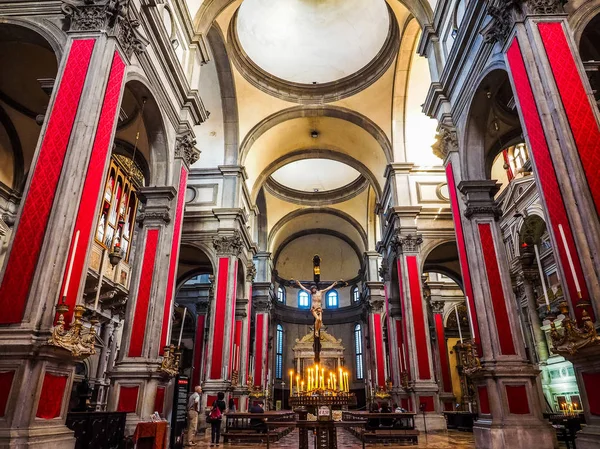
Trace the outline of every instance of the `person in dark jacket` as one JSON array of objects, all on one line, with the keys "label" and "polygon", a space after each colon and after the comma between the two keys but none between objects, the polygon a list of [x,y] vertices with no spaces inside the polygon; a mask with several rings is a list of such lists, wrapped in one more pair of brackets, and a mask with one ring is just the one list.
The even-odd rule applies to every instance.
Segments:
[{"label": "person in dark jacket", "polygon": [[[250,421],[250,426],[260,433],[267,433],[268,428],[264,419],[252,418]],[[252,406],[249,411],[250,413],[254,413],[258,414],[263,413],[264,415],[264,402],[260,401]]]},{"label": "person in dark jacket", "polygon": [[219,445],[220,436],[222,421],[222,415],[226,409],[226,404],[224,400],[225,395],[223,392],[219,392],[217,396],[217,400],[213,401],[210,417],[217,408],[220,412],[220,417],[216,419],[211,418],[210,422],[211,426],[211,446],[215,444]]},{"label": "person in dark jacket", "polygon": [[[394,424],[394,418],[381,418],[380,421],[380,425],[383,427],[392,427]],[[392,410],[387,402],[384,402],[381,407],[380,412],[381,413],[392,413]]]},{"label": "person in dark jacket", "polygon": [[[380,422],[379,418],[368,418],[367,421],[366,428],[369,430],[373,430],[379,428]],[[377,403],[372,403],[369,410],[370,413],[379,413],[379,407]]]}]

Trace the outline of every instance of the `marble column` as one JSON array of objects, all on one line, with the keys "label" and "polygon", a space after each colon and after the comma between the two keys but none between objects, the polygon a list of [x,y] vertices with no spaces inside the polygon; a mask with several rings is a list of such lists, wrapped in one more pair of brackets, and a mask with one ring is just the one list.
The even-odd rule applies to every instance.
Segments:
[{"label": "marble column", "polygon": [[493,198],[499,187],[494,181],[463,181],[457,186],[465,197],[465,219],[462,223],[470,264],[474,297],[477,312],[476,319],[481,337],[481,369],[475,369],[471,376],[477,392],[479,407],[479,416],[474,428],[474,432],[477,448],[495,449],[509,446],[515,448],[556,447],[556,434],[542,415],[538,370],[527,361],[519,327],[519,318],[515,309],[507,255],[503,248],[502,234],[497,221],[500,211]]},{"label": "marble column", "polygon": [[444,326],[444,319],[443,314],[445,305],[444,301],[431,299],[430,304],[435,328],[436,340],[433,350],[436,354],[436,368],[438,383],[441,386],[440,397],[444,406],[445,410],[453,410],[454,396],[452,388],[452,384],[448,351]]},{"label": "marble column", "polygon": [[415,421],[419,430],[437,431],[446,429],[446,422],[442,412],[439,394],[439,388],[435,379],[430,341],[430,330],[425,302],[423,296],[421,277],[421,264],[420,247],[423,239],[416,232],[416,227],[410,227],[406,225],[398,230],[394,239],[394,244],[396,248],[398,277],[403,320],[406,326],[404,335],[409,376],[409,387],[412,393],[414,408],[418,412],[424,409],[425,413],[422,418]]},{"label": "marble column", "polygon": [[370,364],[372,375],[372,386],[376,389],[385,387],[387,378],[387,361],[385,355],[383,327],[384,329],[384,319],[386,315],[386,299],[383,284],[379,282],[365,282],[369,292],[368,299],[369,313],[368,320],[369,332],[371,344],[370,345]]},{"label": "marble column", "polygon": [[252,344],[250,339],[251,331],[251,323],[253,284],[256,274],[256,267],[252,261],[248,261],[246,267],[246,297],[240,303],[237,308],[236,315],[236,325],[239,321],[239,334],[236,334],[236,341],[238,341],[239,350],[240,354],[239,359],[239,379],[238,394],[241,400],[237,407],[241,411],[248,411],[248,386],[247,381],[250,374],[250,352]]},{"label": "marble column", "polygon": [[[71,322],[73,307],[82,297],[82,276],[77,275],[79,259],[86,256],[96,211],[93,206],[97,204],[115,128],[128,56],[115,36],[115,25],[102,20],[104,16],[99,14],[96,28],[80,33],[74,20],[67,24],[62,58],[15,224],[0,277],[0,307],[3,312],[0,318],[0,374],[0,395],[7,398],[3,415],[4,424],[0,430],[0,447],[72,448],[74,443],[73,433],[64,425],[72,386],[76,360],[68,350],[46,345],[55,317],[55,305],[64,295],[71,310],[64,316],[68,326]],[[70,284],[65,286],[69,264],[73,266]]]},{"label": "marble column", "polygon": [[207,403],[212,403],[218,392],[227,390],[231,385],[231,379],[233,364],[233,357],[235,326],[236,298],[238,265],[238,258],[243,248],[242,238],[235,232],[233,235],[225,235],[216,237],[213,242],[218,261],[217,272],[215,276],[215,296],[210,305],[210,330],[208,340],[208,348],[206,356],[206,375],[203,388]]},{"label": "marble column", "polygon": [[252,305],[254,320],[254,328],[252,384],[255,387],[265,388],[266,384],[269,366],[268,360],[269,356],[269,332],[271,320],[270,312],[272,308],[271,287],[271,282],[255,282],[253,286],[253,294]]}]

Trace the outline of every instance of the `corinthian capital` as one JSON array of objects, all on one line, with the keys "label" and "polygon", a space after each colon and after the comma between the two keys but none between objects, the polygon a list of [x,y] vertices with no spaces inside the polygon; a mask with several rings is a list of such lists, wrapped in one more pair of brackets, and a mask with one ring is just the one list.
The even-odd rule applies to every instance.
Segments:
[{"label": "corinthian capital", "polygon": [[188,166],[193,165],[199,159],[200,155],[200,151],[195,147],[196,141],[191,132],[192,131],[188,131],[179,135],[176,139],[175,156],[183,159]]},{"label": "corinthian capital", "polygon": [[456,130],[452,127],[442,124],[436,136],[436,142],[432,146],[433,153],[438,157],[443,160],[445,159],[450,152],[458,151],[458,136]]},{"label": "corinthian capital", "polygon": [[420,235],[403,235],[397,234],[394,239],[394,245],[399,249],[401,253],[418,253],[420,249],[420,245],[424,242]]},{"label": "corinthian capital", "polygon": [[239,256],[243,247],[242,238],[236,234],[232,236],[216,237],[213,241],[213,245],[218,255],[226,255]]}]

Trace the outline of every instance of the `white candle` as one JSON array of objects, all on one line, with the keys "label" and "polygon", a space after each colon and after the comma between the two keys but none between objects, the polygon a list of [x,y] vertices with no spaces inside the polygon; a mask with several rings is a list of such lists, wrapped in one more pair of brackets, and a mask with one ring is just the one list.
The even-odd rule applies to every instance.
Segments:
[{"label": "white candle", "polygon": [[406,360],[406,356],[404,342],[402,345],[402,353],[404,366],[407,371],[408,371],[408,366]]},{"label": "white candle", "polygon": [[398,347],[398,355],[400,367],[400,371],[404,370],[403,369],[402,357],[401,353],[401,349],[402,348]]},{"label": "white candle", "polygon": [[239,372],[240,365],[241,351],[241,350],[240,346],[238,346],[237,357],[236,365]]},{"label": "white candle", "polygon": [[184,307],[183,315],[182,320],[180,332],[179,336],[178,343],[177,347],[180,348],[184,326],[186,317],[187,310],[188,309]]},{"label": "white candle", "polygon": [[457,322],[457,323],[459,334],[461,344],[463,343],[463,339],[462,332],[460,324],[460,320],[458,312],[457,305],[455,305],[455,311]]},{"label": "white candle", "polygon": [[541,282],[544,296],[545,300],[548,310],[550,310],[550,304],[546,286],[545,276],[542,267],[542,265],[539,252],[538,247],[537,245],[534,245],[534,249],[540,277]]},{"label": "white candle", "polygon": [[474,329],[474,328],[469,300],[468,296],[466,296],[465,299],[469,321],[471,336],[471,337],[473,341],[475,336]]},{"label": "white candle", "polygon": [[576,274],[574,265],[568,244],[566,238],[562,224],[559,224],[559,229],[563,242],[567,256],[572,275],[578,295],[581,297],[581,291],[578,279]]},{"label": "white candle", "polygon": [[65,284],[63,293],[62,297],[66,297],[68,292],[68,289],[70,282],[74,260],[76,253],[80,233],[79,229],[76,233],[76,234],[73,246],[73,250],[71,256],[67,273],[67,276]]},{"label": "white candle", "polygon": [[103,273],[106,249],[103,249],[101,255],[101,259],[99,271],[99,276],[98,283],[95,300],[94,305],[94,311],[97,311],[103,278]]}]

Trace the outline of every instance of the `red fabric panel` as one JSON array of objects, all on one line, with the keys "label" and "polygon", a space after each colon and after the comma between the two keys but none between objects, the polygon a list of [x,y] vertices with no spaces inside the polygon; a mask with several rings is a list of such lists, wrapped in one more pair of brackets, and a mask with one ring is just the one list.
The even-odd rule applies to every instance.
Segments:
[{"label": "red fabric panel", "polygon": [[[575,244],[571,228],[568,220],[563,198],[559,186],[544,131],[522,55],[518,40],[515,38],[507,52],[507,56],[518,101],[522,121],[527,134],[530,149],[539,181],[540,189],[547,205],[546,209],[552,229],[558,243],[557,249],[564,273],[570,300],[574,302],[578,301],[577,289],[569,267],[566,249],[561,239],[558,225],[562,224],[567,242],[573,259],[576,275],[580,281],[583,299],[589,297],[580,261],[575,250]],[[581,322],[581,308],[573,307],[578,322]],[[590,307],[588,311],[594,322],[594,312]]]},{"label": "red fabric panel", "polygon": [[0,317],[0,324],[20,323],[23,317],[27,300],[44,239],[46,229],[52,208],[68,145],[96,39],[73,40],[63,73],[59,77],[58,89],[42,142],[39,149],[29,187],[24,198],[21,215],[16,227],[10,254],[6,263],[6,267],[0,290],[0,310],[4,310]]},{"label": "red fabric panel", "polygon": [[[61,288],[61,297],[64,290],[67,276],[68,266],[73,250],[75,254],[73,262],[71,282],[65,302],[70,306],[70,310],[65,316],[66,323],[71,323],[73,308],[77,302],[79,286],[81,282],[82,274],[86,266],[87,252],[94,227],[94,223],[98,210],[98,198],[104,182],[107,157],[110,153],[111,143],[117,115],[117,110],[121,96],[121,91],[124,75],[125,65],[118,53],[114,52],[113,59],[94,142],[74,228],[70,248]],[[75,237],[78,230],[80,234],[76,248],[74,248]]]},{"label": "red fabric panel", "polygon": [[593,373],[589,373],[583,372],[582,377],[583,381],[587,398],[589,410],[592,415],[600,416],[600,372]]},{"label": "red fabric panel", "polygon": [[489,399],[488,393],[487,386],[479,386],[478,388],[477,386],[479,401],[479,412],[482,414],[491,414],[490,410]]},{"label": "red fabric panel", "polygon": [[410,405],[409,400],[408,398],[402,398],[400,402],[401,402],[401,407],[406,410],[410,411],[411,409]]},{"label": "red fabric panel", "polygon": [[207,408],[213,407],[212,406],[212,404],[217,400],[217,396],[209,395],[207,397]]},{"label": "red fabric panel", "polygon": [[248,319],[246,320],[247,336],[248,339],[245,350],[246,354],[246,380],[250,372],[250,357],[251,339],[250,341],[251,335],[250,329],[251,323],[251,319],[250,317],[252,309],[252,284],[249,284],[248,302],[247,309]]},{"label": "red fabric panel", "polygon": [[6,408],[8,401],[14,377],[15,371],[1,372],[0,375],[0,417],[5,417]]},{"label": "red fabric panel", "polygon": [[454,406],[453,402],[444,402],[444,411],[449,411],[449,412],[454,410]]},{"label": "red fabric panel", "polygon": [[434,404],[434,400],[433,396],[419,396],[419,411],[421,411],[421,404],[425,404],[425,412],[434,412],[435,410]]},{"label": "red fabric panel", "polygon": [[60,417],[66,385],[69,377],[65,375],[56,375],[46,372],[44,378],[42,388],[36,413],[36,417],[44,419],[52,419]]},{"label": "red fabric panel", "polygon": [[393,341],[392,334],[392,319],[390,315],[389,308],[389,301],[387,289],[386,285],[384,284],[384,289],[386,317],[387,332],[388,358],[388,372],[390,377],[392,377],[392,373],[398,370],[399,364],[396,366],[393,365],[394,356],[393,358],[393,351],[396,351],[396,358],[398,357],[398,353]]},{"label": "red fabric panel", "polygon": [[375,351],[376,360],[377,380],[377,386],[385,386],[385,370],[384,349],[383,345],[384,343],[383,338],[382,319],[381,314],[372,314],[373,323]]},{"label": "red fabric panel", "polygon": [[119,392],[119,398],[117,407],[117,411],[120,412],[135,413],[137,407],[137,403],[139,392],[139,386],[121,386]]},{"label": "red fabric panel", "polygon": [[232,298],[230,328],[229,343],[230,341],[229,354],[229,369],[228,378],[230,378],[233,370],[233,355],[235,332],[235,314],[236,306],[237,284],[238,260],[236,259],[234,263],[233,289]]},{"label": "red fabric panel", "polygon": [[516,386],[506,385],[506,391],[509,408],[509,412],[513,414],[529,414],[530,412],[527,395],[527,390],[525,385],[520,385]]},{"label": "red fabric panel", "polygon": [[405,304],[404,292],[403,287],[403,279],[402,275],[401,262],[398,258],[397,265],[399,288],[400,301],[402,313],[402,319],[403,335],[401,343],[404,347],[406,358],[406,366],[404,367],[407,372],[409,380],[413,379],[412,378],[411,367],[411,354],[408,347],[407,340],[407,332]]},{"label": "red fabric panel", "polygon": [[440,355],[440,360],[442,373],[443,387],[443,392],[452,392],[451,376],[446,342],[442,314],[436,313],[434,316],[435,321],[438,346]]},{"label": "red fabric panel", "polygon": [[129,357],[141,357],[147,321],[148,319],[148,313],[157,249],[160,231],[157,229],[148,229],[146,235],[146,242],[136,303],[129,350]]},{"label": "red fabric panel", "polygon": [[406,256],[410,294],[411,296],[413,331],[414,330],[419,378],[423,380],[431,379],[431,374],[429,365],[428,344],[428,340],[426,336],[426,319],[424,315],[422,295],[421,294],[421,280],[416,256]]},{"label": "red fabric panel", "polygon": [[204,341],[204,332],[206,315],[199,315],[197,318],[197,324],[196,329],[194,349],[195,349],[194,355],[194,359],[192,379],[193,386],[200,385],[201,381],[202,357],[203,353]]},{"label": "red fabric panel", "polygon": [[464,292],[467,297],[472,319],[473,319],[474,337],[477,346],[480,342],[480,338],[478,322],[474,300],[474,296],[472,288],[470,272],[462,225],[461,214],[457,195],[457,191],[452,164],[450,162],[446,168],[446,174],[454,223],[461,270],[463,281]]},{"label": "red fabric panel", "polygon": [[159,355],[162,355],[163,349],[167,344],[168,333],[170,325],[174,292],[175,276],[178,263],[182,223],[185,205],[185,197],[188,173],[186,168],[182,165],[180,173],[179,184],[177,196],[177,205],[174,226],[169,265],[169,269],[165,297],[165,305],[163,315],[161,337],[161,344],[159,348]]},{"label": "red fabric panel", "polygon": [[[238,352],[239,355],[235,356],[239,359],[239,365],[237,360],[233,359],[233,369],[237,369],[241,368],[241,346],[242,328],[243,324],[242,320],[236,320],[235,323],[235,337],[234,342],[235,340],[234,348],[237,347],[237,350],[234,350],[232,354],[232,359],[235,355],[235,352]],[[237,374],[240,375],[240,373]]]},{"label": "red fabric panel", "polygon": [[537,23],[542,39],[566,113],[594,201],[598,213],[600,209],[600,176],[598,176],[598,167],[600,163],[600,130],[593,110],[570,47],[561,22]]},{"label": "red fabric panel", "polygon": [[254,386],[261,386],[262,373],[263,355],[263,341],[264,337],[263,334],[264,330],[265,314],[256,314],[255,331],[255,340],[256,344],[254,354]]},{"label": "red fabric panel", "polygon": [[478,226],[486,270],[488,278],[492,304],[499,338],[501,353],[507,355],[514,355],[516,352],[512,336],[512,332],[503,290],[497,258],[495,245],[490,224],[481,222]]},{"label": "red fabric panel", "polygon": [[219,258],[217,285],[214,326],[215,331],[214,334],[212,360],[211,366],[210,379],[222,379],[222,373],[224,333],[226,317],[226,310],[229,263],[229,258],[225,257]]},{"label": "red fabric panel", "polygon": [[[165,398],[165,394],[166,388],[164,387],[157,387],[157,390],[155,398],[154,410],[158,412],[158,413],[162,415],[163,414]],[[137,402],[137,397],[136,400]]]}]

